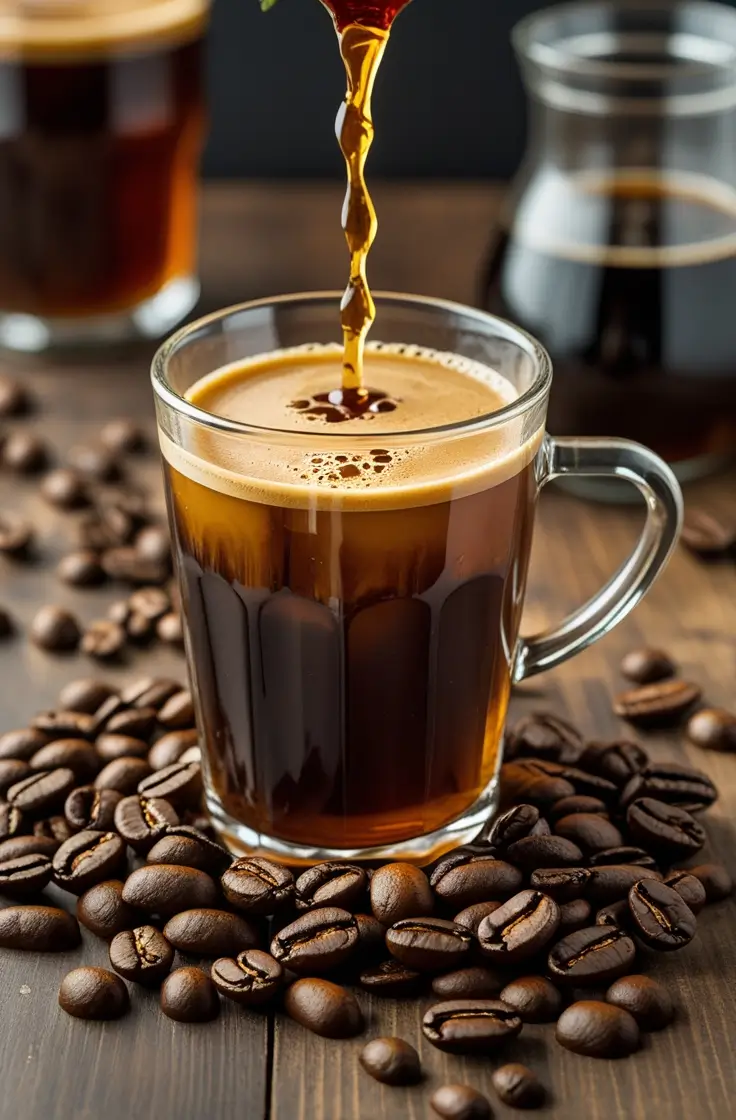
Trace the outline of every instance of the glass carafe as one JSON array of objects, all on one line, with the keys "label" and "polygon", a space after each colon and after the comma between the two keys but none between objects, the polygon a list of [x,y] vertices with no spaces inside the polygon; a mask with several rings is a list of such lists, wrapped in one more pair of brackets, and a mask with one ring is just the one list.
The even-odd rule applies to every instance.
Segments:
[{"label": "glass carafe", "polygon": [[549,422],[552,432],[629,437],[648,444],[670,461],[682,480],[709,472],[736,447],[736,11],[714,3],[623,2],[580,3],[549,10],[528,18],[515,30],[515,44],[531,101],[531,144],[506,208],[483,283],[482,302],[486,308],[510,318],[538,336],[551,353],[556,367]]}]

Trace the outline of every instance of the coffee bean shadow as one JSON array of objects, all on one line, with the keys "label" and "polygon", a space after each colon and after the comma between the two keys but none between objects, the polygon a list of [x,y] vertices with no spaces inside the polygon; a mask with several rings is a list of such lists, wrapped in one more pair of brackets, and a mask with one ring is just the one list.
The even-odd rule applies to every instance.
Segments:
[{"label": "coffee bean shadow", "polygon": [[682,862],[692,866],[711,861],[716,862],[722,862],[727,865],[732,874],[736,874],[736,859],[733,854],[736,850],[736,825],[728,821],[716,818],[711,819],[706,815],[703,821],[705,828],[707,839],[705,848],[689,860]]}]

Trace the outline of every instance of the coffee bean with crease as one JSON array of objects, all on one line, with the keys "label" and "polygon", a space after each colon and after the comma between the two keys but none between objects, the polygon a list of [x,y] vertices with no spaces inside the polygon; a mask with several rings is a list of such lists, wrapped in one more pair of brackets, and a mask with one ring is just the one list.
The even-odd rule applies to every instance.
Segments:
[{"label": "coffee bean with crease", "polygon": [[115,971],[128,980],[146,986],[158,986],[169,973],[174,961],[174,950],[165,936],[153,926],[143,925],[117,934],[110,943],[109,952],[110,963]]},{"label": "coffee bean with crease", "polygon": [[638,1049],[640,1041],[640,1032],[636,1020],[626,1010],[601,1001],[585,1000],[574,1003],[563,1012],[557,1024],[555,1036],[559,1044],[572,1052],[590,1057],[611,1059],[627,1057]]},{"label": "coffee bean with crease", "polygon": [[92,744],[85,739],[57,739],[40,748],[30,761],[31,769],[38,771],[52,770],[65,767],[73,771],[77,780],[82,783],[92,780],[100,769],[100,761]]},{"label": "coffee bean with crease", "polygon": [[0,862],[0,894],[13,898],[34,894],[43,890],[51,880],[52,870],[51,860],[47,856],[31,854]]},{"label": "coffee bean with crease", "polygon": [[599,815],[579,812],[561,818],[554,825],[555,834],[572,841],[585,853],[590,854],[623,844],[623,838],[618,828],[610,821]]},{"label": "coffee bean with crease", "polygon": [[583,747],[583,739],[579,731],[569,722],[551,713],[543,712],[535,712],[520,719],[511,730],[507,749],[509,758],[523,757],[533,757],[556,761],[571,762],[577,759]]},{"label": "coffee bean with crease", "polygon": [[503,800],[507,804],[515,802],[529,803],[543,810],[563,798],[572,795],[576,792],[575,787],[561,775],[559,765],[538,759],[521,759],[502,765],[500,776]]},{"label": "coffee bean with crease", "polygon": [[477,934],[478,928],[481,922],[487,915],[492,913],[502,905],[501,901],[491,901],[487,902],[477,903],[464,909],[454,916],[453,921],[457,924],[466,928],[472,933]]},{"label": "coffee bean with crease", "polygon": [[93,786],[83,786],[75,789],[68,795],[64,807],[64,817],[70,829],[74,832],[89,830],[106,832],[115,829],[115,813],[122,796],[117,791],[109,789],[98,790]]},{"label": "coffee bean with crease", "polygon": [[283,986],[284,978],[283,968],[273,956],[259,949],[253,948],[239,952],[235,958],[223,957],[215,961],[211,970],[211,978],[220,994],[245,1007],[261,1006],[272,1001],[278,994]]},{"label": "coffee bean with crease", "polygon": [[434,897],[426,874],[420,869],[408,863],[396,862],[384,865],[375,870],[371,878],[370,887],[371,908],[375,917],[385,925],[391,925],[403,918],[429,916],[434,910]]},{"label": "coffee bean with crease", "polygon": [[166,938],[179,952],[209,957],[234,956],[243,950],[257,948],[259,939],[257,929],[243,917],[226,911],[210,908],[196,908],[181,912],[168,920],[163,931]]},{"label": "coffee bean with crease", "polygon": [[466,963],[475,944],[475,938],[466,928],[446,920],[428,917],[418,917],[399,921],[390,927],[386,935],[386,945],[390,953],[404,965],[422,972],[445,971],[455,969]]},{"label": "coffee bean with crease", "polygon": [[315,865],[302,873],[295,882],[295,902],[298,910],[305,911],[316,907],[335,906],[351,910],[364,898],[368,885],[368,877],[363,867],[337,861],[332,861]]},{"label": "coffee bean with crease", "polygon": [[630,936],[617,927],[595,926],[580,930],[568,935],[551,948],[548,958],[548,970],[553,981],[569,987],[584,987],[607,983],[630,971],[636,955],[636,947]]},{"label": "coffee bean with crease", "polygon": [[518,868],[503,860],[462,851],[453,853],[440,860],[430,875],[430,885],[439,899],[454,909],[461,909],[476,903],[506,898],[518,891],[522,884],[522,875]]},{"label": "coffee bean with crease", "polygon": [[634,925],[627,897],[602,908],[597,911],[594,924],[599,925],[615,926],[632,933]]},{"label": "coffee bean with crease", "polygon": [[124,885],[123,900],[129,904],[151,914],[166,918],[189,909],[217,907],[219,899],[216,885],[211,877],[200,871],[175,865],[156,864],[139,867],[130,874]]},{"label": "coffee bean with crease", "polygon": [[13,759],[27,762],[43,746],[49,741],[49,737],[39,730],[31,727],[11,730],[0,735],[0,760]]},{"label": "coffee bean with crease", "polygon": [[14,785],[7,792],[7,801],[13,807],[30,816],[40,816],[45,815],[63,804],[68,794],[77,782],[73,771],[67,768],[61,769],[37,772]]},{"label": "coffee bean with crease", "polygon": [[561,937],[580,929],[590,926],[592,919],[592,907],[586,899],[576,899],[560,905],[560,923],[558,932]]},{"label": "coffee bean with crease", "polygon": [[105,731],[110,720],[119,713],[125,710],[126,706],[119,695],[114,694],[107,697],[94,712],[94,727],[93,734],[97,743],[101,734]]},{"label": "coffee bean with crease", "polygon": [[560,920],[559,906],[551,897],[535,890],[525,890],[516,895],[481,922],[478,932],[479,947],[484,957],[501,966],[518,962],[533,956],[547,945],[556,934]]},{"label": "coffee bean with crease", "polygon": [[631,779],[621,794],[621,808],[626,809],[634,800],[644,797],[650,797],[693,813],[706,809],[716,801],[718,795],[715,787],[707,775],[693,768],[672,763],[668,764],[657,763],[649,766]]},{"label": "coffee bean with crease", "polygon": [[158,722],[164,727],[170,730],[178,730],[192,727],[195,720],[192,699],[190,693],[184,689],[170,696],[158,711]]},{"label": "coffee bean with crease", "polygon": [[614,699],[613,710],[616,715],[639,727],[646,728],[666,727],[679,723],[683,717],[701,697],[701,689],[695,684],[679,680],[667,680],[656,683],[640,686],[621,693]]},{"label": "coffee bean with crease", "polygon": [[422,1021],[422,1031],[430,1043],[444,1052],[455,1054],[493,1054],[502,1043],[518,1035],[522,1028],[522,1020],[513,1008],[499,1000],[458,1000],[441,1002],[429,1008]]},{"label": "coffee bean with crease", "polygon": [[541,815],[539,810],[535,805],[527,804],[519,804],[509,809],[495,820],[488,834],[488,844],[496,852],[502,854],[507,850],[508,846],[518,840],[531,835],[548,835],[550,831],[548,823]]},{"label": "coffee bean with crease", "polygon": [[121,697],[126,704],[135,707],[151,707],[158,711],[169,698],[182,690],[180,683],[170,678],[161,678],[145,677],[138,680],[123,690]]},{"label": "coffee bean with crease", "polygon": [[645,750],[636,743],[626,740],[618,740],[610,742],[592,742],[588,744],[580,760],[580,767],[612,782],[619,788],[623,788],[631,778],[649,765],[649,758]]},{"label": "coffee bean with crease", "polygon": [[295,891],[293,874],[286,868],[269,860],[258,857],[243,857],[235,861],[223,874],[220,881],[224,895],[233,907],[245,913],[257,915],[272,915],[293,900]]},{"label": "coffee bean with crease", "polygon": [[691,856],[701,849],[705,842],[705,833],[703,828],[687,811],[651,798],[639,798],[628,806],[626,817],[627,827],[632,838],[646,847],[661,858],[671,861]]},{"label": "coffee bean with crease", "polygon": [[551,835],[547,836],[531,836],[520,840],[509,846],[507,853],[508,859],[527,872],[546,867],[556,868],[581,866],[584,861],[580,847],[572,841],[560,836]]},{"label": "coffee bean with crease", "polygon": [[284,1009],[291,1018],[305,1028],[320,1036],[335,1039],[347,1039],[360,1034],[366,1025],[359,1005],[353,994],[346,989],[327,980],[311,977],[298,980],[287,989],[284,999]]},{"label": "coffee bean with crease", "polygon": [[105,732],[96,739],[95,748],[99,759],[104,765],[119,758],[132,757],[147,759],[149,751],[148,744],[143,740],[126,735]]},{"label": "coffee bean with crease", "polygon": [[543,976],[531,975],[517,978],[506,984],[501,990],[499,998],[515,1010],[524,1023],[543,1023],[554,1022],[559,1016],[562,1006],[562,995],[550,980]]},{"label": "coffee bean with crease", "polygon": [[5,795],[10,788],[33,774],[34,770],[30,763],[19,760],[11,759],[0,760],[0,796]]},{"label": "coffee bean with crease", "polygon": [[21,811],[6,803],[0,804],[0,841],[4,841],[17,836],[20,836],[30,831],[30,824],[23,815]]},{"label": "coffee bean with crease", "polygon": [[153,777],[150,773],[150,768],[146,760],[138,757],[121,757],[110,762],[100,771],[95,780],[95,786],[99,789],[110,789],[115,790],[124,796],[132,796],[140,787],[148,777]]},{"label": "coffee bean with crease", "polygon": [[160,738],[149,751],[148,760],[153,770],[161,770],[179,761],[186,751],[199,744],[199,736],[196,729],[169,732]]},{"label": "coffee bean with crease", "polygon": [[468,999],[486,999],[498,997],[505,981],[498,974],[489,968],[477,966],[471,966],[437,976],[432,980],[432,992],[439,998],[445,1000]]},{"label": "coffee bean with crease", "polygon": [[386,998],[392,998],[401,999],[416,996],[423,990],[426,980],[426,975],[419,971],[408,967],[392,957],[371,968],[363,970],[359,976],[359,982],[362,988],[374,995]]},{"label": "coffee bean with crease", "polygon": [[631,888],[628,899],[636,933],[649,946],[660,951],[672,951],[682,948],[692,940],[697,930],[697,921],[693,913],[678,893],[672,888],[661,882],[642,880]]},{"label": "coffee bean with crease", "polygon": [[109,941],[117,934],[125,930],[132,929],[141,923],[141,913],[123,900],[122,895],[124,883],[119,880],[107,880],[92,887],[79,898],[77,905],[77,916],[79,921],[96,936]]},{"label": "coffee bean with crease", "polygon": [[53,857],[53,880],[57,885],[74,894],[80,895],[93,885],[107,879],[114,879],[124,865],[126,853],[122,839],[116,833],[84,830],[63,843]]},{"label": "coffee bean with crease", "polygon": [[559,903],[566,903],[572,900],[580,898],[584,895],[591,876],[590,869],[583,867],[561,868],[540,868],[533,871],[530,877],[531,887],[544,893]]},{"label": "coffee bean with crease", "polygon": [[232,855],[213,840],[193,826],[178,824],[167,826],[163,834],[149,851],[146,862],[153,863],[177,864],[202,870],[217,878],[232,864]]},{"label": "coffee bean with crease", "polygon": [[270,952],[281,965],[300,975],[321,975],[337,968],[350,958],[358,944],[358,929],[354,916],[347,911],[336,907],[326,907],[308,911],[279,931],[271,942]]},{"label": "coffee bean with crease", "polygon": [[702,882],[687,870],[676,870],[664,877],[664,883],[677,892],[696,917],[706,904],[706,892]]},{"label": "coffee bean with crease", "polygon": [[589,857],[588,862],[590,868],[612,865],[624,865],[637,866],[656,869],[656,862],[653,856],[641,848],[635,846],[624,845],[608,849],[595,853]]},{"label": "coffee bean with crease", "polygon": [[618,865],[612,864],[589,869],[591,873],[585,893],[585,897],[596,907],[605,906],[626,897],[633,884],[643,879],[652,879],[661,880],[661,874],[654,869],[640,866]]},{"label": "coffee bean with crease", "polygon": [[33,727],[43,732],[47,737],[47,741],[63,739],[94,739],[97,732],[97,726],[96,717],[87,713],[61,709],[39,713],[32,721]]},{"label": "coffee bean with crease", "polygon": [[168,827],[179,825],[179,817],[173,807],[164,799],[143,797],[138,794],[134,794],[119,801],[115,809],[115,827],[123,839],[140,855],[146,855],[160,838],[164,836]]},{"label": "coffee bean with crease", "polygon": [[553,824],[567,816],[575,814],[596,814],[605,818],[610,818],[609,809],[605,802],[598,798],[585,795],[576,794],[555,803],[548,811],[549,819]]},{"label": "coffee bean with crease", "polygon": [[148,798],[162,798],[169,801],[176,809],[194,807],[198,805],[202,791],[201,767],[198,763],[178,762],[166,768],[149,775],[141,780],[138,786],[138,793]]},{"label": "coffee bean with crease", "polygon": [[541,1107],[545,1099],[545,1091],[542,1084],[534,1073],[525,1066],[517,1063],[509,1063],[495,1070],[492,1075],[493,1086],[501,1101],[508,1106],[519,1109],[533,1109]]},{"label": "coffee bean with crease", "polygon": [[576,766],[565,765],[559,767],[559,772],[573,787],[576,795],[595,797],[610,805],[616,805],[619,798],[619,790],[615,783],[606,778],[588,771]]}]

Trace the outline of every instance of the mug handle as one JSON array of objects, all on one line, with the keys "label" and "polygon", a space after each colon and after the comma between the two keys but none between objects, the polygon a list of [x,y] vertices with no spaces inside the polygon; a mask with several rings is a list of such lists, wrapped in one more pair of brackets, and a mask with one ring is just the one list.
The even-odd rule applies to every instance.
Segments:
[{"label": "mug handle", "polygon": [[664,568],[678,540],[683,518],[683,503],[680,487],[672,471],[658,456],[642,445],[626,440],[590,438],[554,438],[546,435],[540,458],[539,488],[554,479],[566,477],[611,477],[632,483],[644,497],[647,507],[647,520],[635,551],[600,592],[558,626],[544,633],[519,641],[512,679],[516,683],[554,667],[583,650],[606,634],[634,608]]}]

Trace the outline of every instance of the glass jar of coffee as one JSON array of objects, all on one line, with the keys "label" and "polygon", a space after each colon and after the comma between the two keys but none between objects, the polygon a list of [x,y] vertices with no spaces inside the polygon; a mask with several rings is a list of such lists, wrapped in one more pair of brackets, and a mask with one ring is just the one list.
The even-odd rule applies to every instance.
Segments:
[{"label": "glass jar of coffee", "polygon": [[40,350],[50,346],[162,335],[187,314],[196,303],[199,287],[196,275],[196,209],[198,169],[204,130],[202,55],[209,0],[0,0],[0,343],[19,350]]},{"label": "glass jar of coffee", "polygon": [[671,462],[682,481],[707,472],[735,450],[736,439],[736,11],[715,3],[622,2],[569,4],[528,18],[515,31],[515,43],[531,99],[531,145],[503,218],[502,232],[493,249],[482,292],[483,304],[535,333],[550,350],[557,369],[548,418],[551,430],[579,435],[614,434],[647,443]]}]

